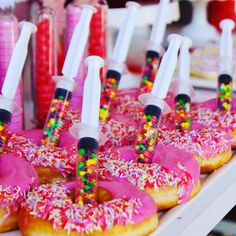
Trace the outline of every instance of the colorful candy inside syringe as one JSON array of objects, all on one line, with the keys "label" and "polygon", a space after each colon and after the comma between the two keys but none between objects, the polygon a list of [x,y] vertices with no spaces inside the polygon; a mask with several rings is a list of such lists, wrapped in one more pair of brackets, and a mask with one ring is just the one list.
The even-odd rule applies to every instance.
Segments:
[{"label": "colorful candy inside syringe", "polygon": [[103,91],[102,93],[100,107],[99,118],[101,121],[105,121],[108,119],[109,115],[109,111],[112,100],[116,97],[117,90],[121,75],[119,72],[112,70],[108,70],[107,74],[106,75],[106,80],[104,84],[103,85]]},{"label": "colorful candy inside syringe", "polygon": [[217,95],[218,101],[218,110],[223,111],[227,111],[228,113],[231,109],[232,101],[232,78],[230,75],[226,74],[223,74],[219,76],[218,81],[218,91]]},{"label": "colorful candy inside syringe", "polygon": [[143,76],[141,81],[140,92],[143,93],[147,93],[151,92],[157,71],[159,64],[160,60],[160,56],[158,52],[150,50],[149,49],[146,53],[146,64],[144,68]]},{"label": "colorful candy inside syringe", "polygon": [[6,139],[8,132],[10,123],[12,118],[12,114],[8,111],[4,109],[0,109],[0,153],[2,153]]},{"label": "colorful candy inside syringe", "polygon": [[190,130],[191,128],[191,122],[190,105],[191,101],[190,97],[186,94],[178,94],[175,98],[175,125],[177,130],[182,131]]},{"label": "colorful candy inside syringe", "polygon": [[154,148],[157,136],[158,129],[160,118],[161,113],[161,109],[157,106],[153,105],[147,105],[144,109],[144,115],[143,119],[141,123],[141,129],[138,135],[137,142],[135,147],[138,160],[137,161],[141,163],[151,163],[151,159],[153,155],[154,151]]},{"label": "colorful candy inside syringe", "polygon": [[84,137],[79,140],[78,146],[77,167],[76,172],[77,170],[76,179],[76,186],[79,188],[76,188],[76,195],[77,197],[76,202],[81,205],[88,204],[95,202],[96,202],[97,184],[97,167],[98,157],[97,159],[98,151],[98,143],[96,139],[89,137]]},{"label": "colorful candy inside syringe", "polygon": [[47,146],[55,147],[59,145],[59,141],[63,126],[64,122],[64,117],[67,112],[68,111],[71,97],[71,93],[69,90],[61,88],[57,88],[49,110],[48,116],[45,125],[43,137],[41,141],[41,144]]}]

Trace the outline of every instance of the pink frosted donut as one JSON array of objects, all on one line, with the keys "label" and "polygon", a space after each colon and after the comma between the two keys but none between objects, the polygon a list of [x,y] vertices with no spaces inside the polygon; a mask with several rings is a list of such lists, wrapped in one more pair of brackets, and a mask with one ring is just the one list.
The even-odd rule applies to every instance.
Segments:
[{"label": "pink frosted donut", "polygon": [[197,162],[190,153],[180,150],[170,145],[168,146],[155,148],[155,152],[151,164],[136,163],[137,158],[134,148],[130,146],[122,147],[114,151],[109,151],[101,154],[99,158],[99,177],[105,179],[114,177],[123,179],[127,181],[150,194],[158,206],[159,209],[166,209],[171,207],[180,203],[186,202],[190,197],[195,195],[199,190],[200,186],[199,185],[200,169]]},{"label": "pink frosted donut", "polygon": [[[57,172],[57,174],[63,176],[68,179],[75,175],[75,169],[76,165],[75,162],[77,154],[77,150],[75,146],[63,149],[62,153],[60,149],[54,148],[38,147],[32,142],[22,136],[17,136],[17,134],[12,134],[9,138],[7,143],[6,148],[10,146],[10,150],[13,150],[11,147],[15,142],[14,150],[19,156],[27,160],[36,167],[40,175],[44,174],[43,176],[46,180],[50,179],[50,175],[43,172],[39,171],[42,166],[51,170],[50,173],[53,171],[55,176]],[[99,161],[99,169],[103,170],[105,165],[114,165],[113,168],[119,170],[122,164],[125,168],[132,169],[131,177],[135,175],[140,178],[140,182],[146,176],[147,185],[138,185],[141,189],[150,188],[154,191],[153,196],[159,195],[158,198],[162,200],[163,195],[166,197],[165,191],[160,192],[156,191],[158,186],[153,181],[154,178],[158,182],[159,175],[153,175],[153,173],[160,173],[161,167],[162,164],[152,164],[148,165],[144,164],[127,163],[126,161],[122,160],[118,162],[117,159],[117,152],[110,151],[105,153],[100,152]],[[166,181],[167,182],[160,181],[159,184],[164,189],[169,187],[171,188],[170,180],[171,178],[174,183],[179,183],[178,176],[170,171],[165,169],[164,172],[166,172],[167,176],[171,176],[169,180],[167,177]],[[169,206],[175,205],[180,201],[181,203],[183,197],[177,198],[176,187],[173,191],[174,199]],[[118,178],[124,176],[124,175],[121,169],[121,175],[113,176]],[[99,176],[103,179],[105,175],[102,171]],[[143,175],[139,176],[140,171],[143,171]],[[188,153],[190,161],[193,158]],[[163,208],[167,208],[168,206],[163,205]],[[186,179],[191,175],[186,175]],[[186,155],[184,151],[181,152]],[[160,204],[158,206],[162,204],[159,199]],[[197,192],[197,188],[195,192]],[[132,181],[129,182],[133,183]],[[181,158],[180,161],[181,164]]]},{"label": "pink frosted donut", "polygon": [[0,158],[0,232],[5,232],[13,229],[17,227],[17,215],[20,207],[20,203],[24,200],[26,192],[32,187],[38,186],[39,182],[38,178],[37,173],[31,165],[27,162],[12,155],[2,155]]},{"label": "pink frosted donut", "polygon": [[225,130],[217,128],[208,128],[196,123],[192,123],[192,131],[180,132],[175,129],[173,123],[168,123],[168,129],[164,124],[160,127],[156,141],[156,145],[166,145],[170,144],[176,147],[184,150],[189,152],[196,158],[199,163],[201,167],[201,172],[203,173],[212,171],[220,167],[231,159],[232,155],[231,149],[232,139],[231,137]]},{"label": "pink frosted donut", "polygon": [[217,109],[217,101],[216,99],[212,99],[208,101],[199,104],[195,104],[192,109],[191,116],[192,114],[192,119],[196,122],[204,125],[209,127],[209,126],[217,128],[225,129],[226,131],[231,133],[233,140],[232,146],[235,147],[236,145],[236,98],[233,98],[232,106],[232,110],[229,114],[229,112],[219,111]]},{"label": "pink frosted donut", "polygon": [[[135,133],[137,129],[137,124],[132,120],[123,116],[116,116],[116,119],[111,119],[104,123],[100,123],[100,130],[107,139],[105,143],[102,145],[101,150],[112,147],[113,146],[120,146],[129,145],[134,141]],[[65,119],[65,125],[64,129],[66,130],[73,126],[75,124],[80,122],[80,118],[79,114],[75,111],[69,111],[66,116]]]},{"label": "pink frosted donut", "polygon": [[10,154],[12,153],[20,158],[27,160],[31,164],[35,167],[38,173],[41,183],[46,183],[51,182],[68,177],[74,168],[75,167],[70,165],[71,160],[65,156],[71,157],[73,153],[74,155],[75,146],[62,147],[55,147],[53,148],[49,147],[39,146],[34,143],[38,141],[37,137],[33,140],[34,139],[24,137],[23,135],[14,133],[10,133],[7,137],[6,144],[4,148],[4,154]]},{"label": "pink frosted donut", "polygon": [[28,194],[26,201],[22,204],[22,208],[19,219],[19,226],[24,235],[32,236],[37,235],[55,235],[55,233],[62,235],[100,235],[127,235],[127,231],[133,235],[147,235],[157,227],[158,221],[155,204],[151,198],[145,193],[137,189],[133,186],[127,183],[103,181],[98,181],[98,203],[83,206],[75,204],[69,195],[70,191],[74,188],[74,184],[53,184],[43,185]]}]

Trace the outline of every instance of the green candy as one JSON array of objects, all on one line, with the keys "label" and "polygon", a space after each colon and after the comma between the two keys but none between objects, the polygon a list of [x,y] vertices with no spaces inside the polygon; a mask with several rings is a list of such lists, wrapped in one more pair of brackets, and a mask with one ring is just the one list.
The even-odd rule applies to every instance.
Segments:
[{"label": "green candy", "polygon": [[83,187],[84,191],[88,191],[90,188],[90,186],[86,185]]},{"label": "green candy", "polygon": [[140,150],[146,150],[146,149],[144,145],[140,144],[139,147]]},{"label": "green candy", "polygon": [[85,153],[85,149],[81,148],[79,151],[80,156],[81,155],[84,155]]},{"label": "green candy", "polygon": [[92,159],[97,158],[97,154],[96,153],[92,153],[91,156]]},{"label": "green candy", "polygon": [[81,169],[86,165],[82,162],[78,164],[78,168]]},{"label": "green candy", "polygon": [[147,115],[146,118],[148,121],[152,119],[152,116],[151,115]]},{"label": "green candy", "polygon": [[86,180],[86,177],[82,177],[81,180],[82,182],[86,182],[87,178]]}]

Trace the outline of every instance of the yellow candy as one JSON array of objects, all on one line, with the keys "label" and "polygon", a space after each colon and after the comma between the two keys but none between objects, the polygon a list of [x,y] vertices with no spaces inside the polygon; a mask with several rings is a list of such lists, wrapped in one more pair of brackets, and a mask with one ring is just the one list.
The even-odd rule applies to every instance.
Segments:
[{"label": "yellow candy", "polygon": [[52,112],[53,112],[57,109],[55,107],[51,107],[50,110]]},{"label": "yellow candy", "polygon": [[95,158],[93,159],[89,159],[87,162],[87,164],[88,166],[93,165],[97,163],[97,159]]},{"label": "yellow candy", "polygon": [[79,175],[82,176],[83,176],[87,173],[84,171],[80,171]]},{"label": "yellow candy", "polygon": [[142,127],[146,130],[149,130],[150,126],[147,124],[146,124]]},{"label": "yellow candy", "polygon": [[55,119],[53,118],[52,117],[49,121],[49,122],[51,125],[55,124]]},{"label": "yellow candy", "polygon": [[153,86],[152,82],[148,81],[146,81],[147,86],[148,88],[152,88],[152,84]]},{"label": "yellow candy", "polygon": [[148,149],[148,150],[152,152],[154,149],[154,147],[153,146],[149,146]]},{"label": "yellow candy", "polygon": [[2,131],[3,130],[3,126],[0,126],[0,131]]},{"label": "yellow candy", "polygon": [[99,116],[102,121],[106,121],[107,117],[108,119],[109,113],[109,112],[105,110],[101,109],[100,108]]},{"label": "yellow candy", "polygon": [[154,139],[151,139],[149,143],[149,145],[154,145],[155,142]]},{"label": "yellow candy", "polygon": [[140,154],[139,155],[140,158],[144,159],[144,155],[142,153]]},{"label": "yellow candy", "polygon": [[69,101],[67,100],[63,103],[67,106],[69,106]]},{"label": "yellow candy", "polygon": [[140,134],[137,139],[139,141],[143,140],[142,139],[142,136]]},{"label": "yellow candy", "polygon": [[115,98],[116,94],[114,91],[111,91],[110,97],[111,99]]},{"label": "yellow candy", "polygon": [[54,104],[58,103],[58,99],[53,99],[52,103]]},{"label": "yellow candy", "polygon": [[226,93],[225,96],[226,99],[229,99],[231,97],[230,94],[231,93]]}]

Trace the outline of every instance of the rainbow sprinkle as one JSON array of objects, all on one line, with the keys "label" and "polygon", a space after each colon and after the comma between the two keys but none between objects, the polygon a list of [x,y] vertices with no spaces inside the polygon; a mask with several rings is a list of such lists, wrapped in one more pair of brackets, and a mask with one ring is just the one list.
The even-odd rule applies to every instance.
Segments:
[{"label": "rainbow sprinkle", "polygon": [[119,224],[124,225],[132,224],[133,217],[139,213],[141,205],[140,199],[133,198],[131,199],[116,198],[102,204],[88,204],[84,206],[73,203],[72,200],[68,194],[68,188],[62,184],[54,184],[42,185],[38,188],[28,194],[26,200],[22,205],[29,213],[31,215],[44,219],[48,219],[52,225],[54,230],[63,229],[67,231],[68,235],[72,232],[84,234],[88,234],[97,231],[102,231],[111,229],[114,225]]}]

